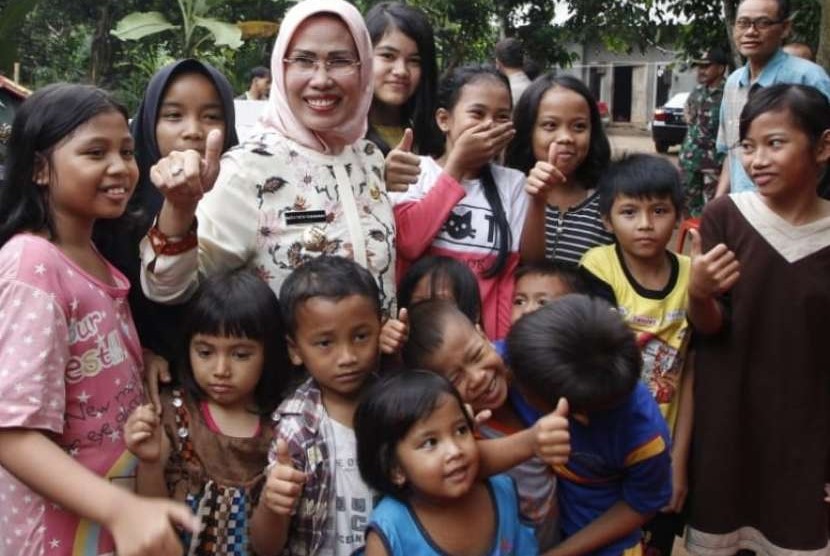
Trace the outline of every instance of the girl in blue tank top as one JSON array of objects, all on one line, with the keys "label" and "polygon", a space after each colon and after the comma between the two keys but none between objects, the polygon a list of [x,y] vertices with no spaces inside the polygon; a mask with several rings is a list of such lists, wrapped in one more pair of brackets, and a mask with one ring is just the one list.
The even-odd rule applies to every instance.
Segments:
[{"label": "girl in blue tank top", "polygon": [[512,480],[504,474],[485,479],[480,474],[479,448],[473,432],[473,424],[457,391],[447,379],[432,372],[409,370],[386,377],[374,384],[358,408],[355,417],[359,468],[364,481],[384,496],[371,514],[366,534],[365,556],[431,556],[451,554],[477,554],[489,556],[526,555],[539,554],[533,530],[520,521],[517,495]]}]

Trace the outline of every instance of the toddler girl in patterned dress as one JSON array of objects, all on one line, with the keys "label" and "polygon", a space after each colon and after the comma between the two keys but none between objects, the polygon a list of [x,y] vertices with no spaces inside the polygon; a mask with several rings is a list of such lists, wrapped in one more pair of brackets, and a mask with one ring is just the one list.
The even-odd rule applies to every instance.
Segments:
[{"label": "toddler girl in patterned dress", "polygon": [[187,353],[181,375],[181,388],[162,394],[161,417],[152,405],[141,406],[132,413],[125,426],[127,448],[140,460],[137,479],[139,493],[151,496],[170,497],[186,503],[200,519],[201,527],[197,534],[183,536],[187,554],[247,555],[252,553],[248,540],[248,521],[263,485],[268,449],[273,438],[273,429],[266,418],[279,402],[285,369],[289,369],[279,305],[276,296],[266,283],[250,271],[239,270],[215,275],[205,282],[192,301],[184,327]]}]

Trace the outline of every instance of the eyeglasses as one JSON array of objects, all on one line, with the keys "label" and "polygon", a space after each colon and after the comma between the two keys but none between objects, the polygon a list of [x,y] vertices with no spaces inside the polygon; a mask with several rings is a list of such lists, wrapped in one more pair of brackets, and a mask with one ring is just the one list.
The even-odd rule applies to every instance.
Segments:
[{"label": "eyeglasses", "polygon": [[298,74],[304,76],[310,76],[317,72],[321,64],[323,65],[327,74],[332,77],[345,77],[351,75],[356,72],[361,63],[360,61],[349,58],[334,58],[323,60],[316,58],[305,56],[297,56],[290,58],[284,58],[283,61],[291,67]]},{"label": "eyeglasses", "polygon": [[735,21],[735,27],[740,30],[745,31],[752,27],[759,31],[765,31],[774,25],[785,23],[786,19],[775,20],[765,17],[760,17],[755,19],[745,18],[740,18]]}]

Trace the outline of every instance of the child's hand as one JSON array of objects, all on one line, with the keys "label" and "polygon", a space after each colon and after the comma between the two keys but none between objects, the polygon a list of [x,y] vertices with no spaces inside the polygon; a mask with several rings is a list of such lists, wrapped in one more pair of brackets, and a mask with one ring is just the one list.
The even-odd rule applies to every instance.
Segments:
[{"label": "child's hand", "polygon": [[399,310],[398,319],[390,318],[384,323],[380,333],[379,341],[381,354],[391,355],[399,352],[408,337],[409,332],[408,317],[408,313],[406,307]]},{"label": "child's hand", "polygon": [[166,438],[162,430],[159,414],[151,403],[137,407],[126,421],[124,428],[125,443],[128,450],[140,460],[146,463],[156,463],[160,461],[163,453],[169,453],[169,446],[165,446],[169,441],[165,442]]},{"label": "child's hand", "polygon": [[113,509],[112,518],[108,526],[115,540],[117,555],[122,556],[178,556],[182,554],[182,546],[174,527],[180,527],[197,534],[200,526],[199,521],[184,504],[158,499],[143,498],[130,494],[121,505]]},{"label": "child's hand", "polygon": [[560,398],[556,408],[553,412],[541,418],[535,423],[534,427],[536,445],[535,450],[537,456],[549,465],[563,465],[567,463],[571,448],[570,443],[568,416],[569,410],[568,401],[564,398]]},{"label": "child's hand", "polygon": [[396,192],[403,192],[407,191],[410,185],[416,183],[420,174],[420,158],[416,155],[412,153],[413,135],[411,128],[407,128],[401,141],[397,146],[388,153],[385,160],[385,181],[387,191]]},{"label": "child's hand", "polygon": [[525,191],[535,200],[542,202],[546,200],[547,195],[549,191],[559,185],[564,184],[567,180],[565,176],[555,165],[555,157],[556,143],[552,142],[549,147],[548,154],[548,159],[545,161],[538,161],[530,171],[525,187]]},{"label": "child's hand", "polygon": [[690,230],[691,238],[691,272],[688,290],[690,297],[696,299],[708,299],[727,291],[736,283],[740,276],[740,264],[731,250],[724,244],[718,244],[706,253],[702,253],[701,240],[698,230]]},{"label": "child's hand", "polygon": [[160,390],[160,383],[169,384],[172,379],[169,369],[169,364],[166,359],[156,354],[152,350],[144,348],[143,353],[143,358],[145,373],[145,380],[147,391],[150,401],[156,409],[157,414],[161,414],[162,407],[159,390]]},{"label": "child's hand", "polygon": [[463,131],[454,144],[449,154],[444,168],[447,173],[459,180],[469,171],[478,169],[492,161],[507,145],[515,134],[512,122],[508,121],[500,124],[495,124],[491,122],[483,122]]},{"label": "child's hand", "polygon": [[205,152],[203,157],[198,151],[191,149],[184,151],[174,151],[160,160],[151,168],[150,173],[151,180],[168,202],[174,206],[192,209],[198,202],[213,186],[219,172],[219,160],[221,156],[223,143],[223,137],[221,132],[217,130],[210,130],[206,139]]},{"label": "child's hand", "polygon": [[492,416],[492,410],[488,409],[484,409],[477,414],[471,404],[468,403],[464,403],[464,409],[469,417],[474,423],[475,427],[478,427],[483,424],[487,422]]},{"label": "child's hand", "polygon": [[262,492],[261,499],[269,510],[278,515],[289,516],[293,514],[297,501],[301,495],[306,478],[305,474],[295,469],[290,456],[286,442],[279,438],[276,447],[276,461],[268,472],[268,476]]}]

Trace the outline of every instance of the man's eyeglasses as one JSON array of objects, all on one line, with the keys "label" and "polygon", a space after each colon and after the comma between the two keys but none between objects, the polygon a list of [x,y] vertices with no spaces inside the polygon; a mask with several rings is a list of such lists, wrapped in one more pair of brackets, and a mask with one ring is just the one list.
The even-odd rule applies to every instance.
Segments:
[{"label": "man's eyeglasses", "polygon": [[316,58],[305,56],[296,56],[289,58],[283,58],[284,63],[289,65],[295,72],[301,75],[309,76],[317,72],[321,64],[323,65],[327,74],[333,77],[345,77],[353,74],[362,63],[358,60],[347,58],[334,58],[323,60]]},{"label": "man's eyeglasses", "polygon": [[740,30],[745,31],[753,27],[759,31],[765,31],[775,25],[783,23],[787,20],[785,19],[775,20],[765,17],[754,18],[756,19],[746,18],[740,18],[735,21],[735,27]]}]

